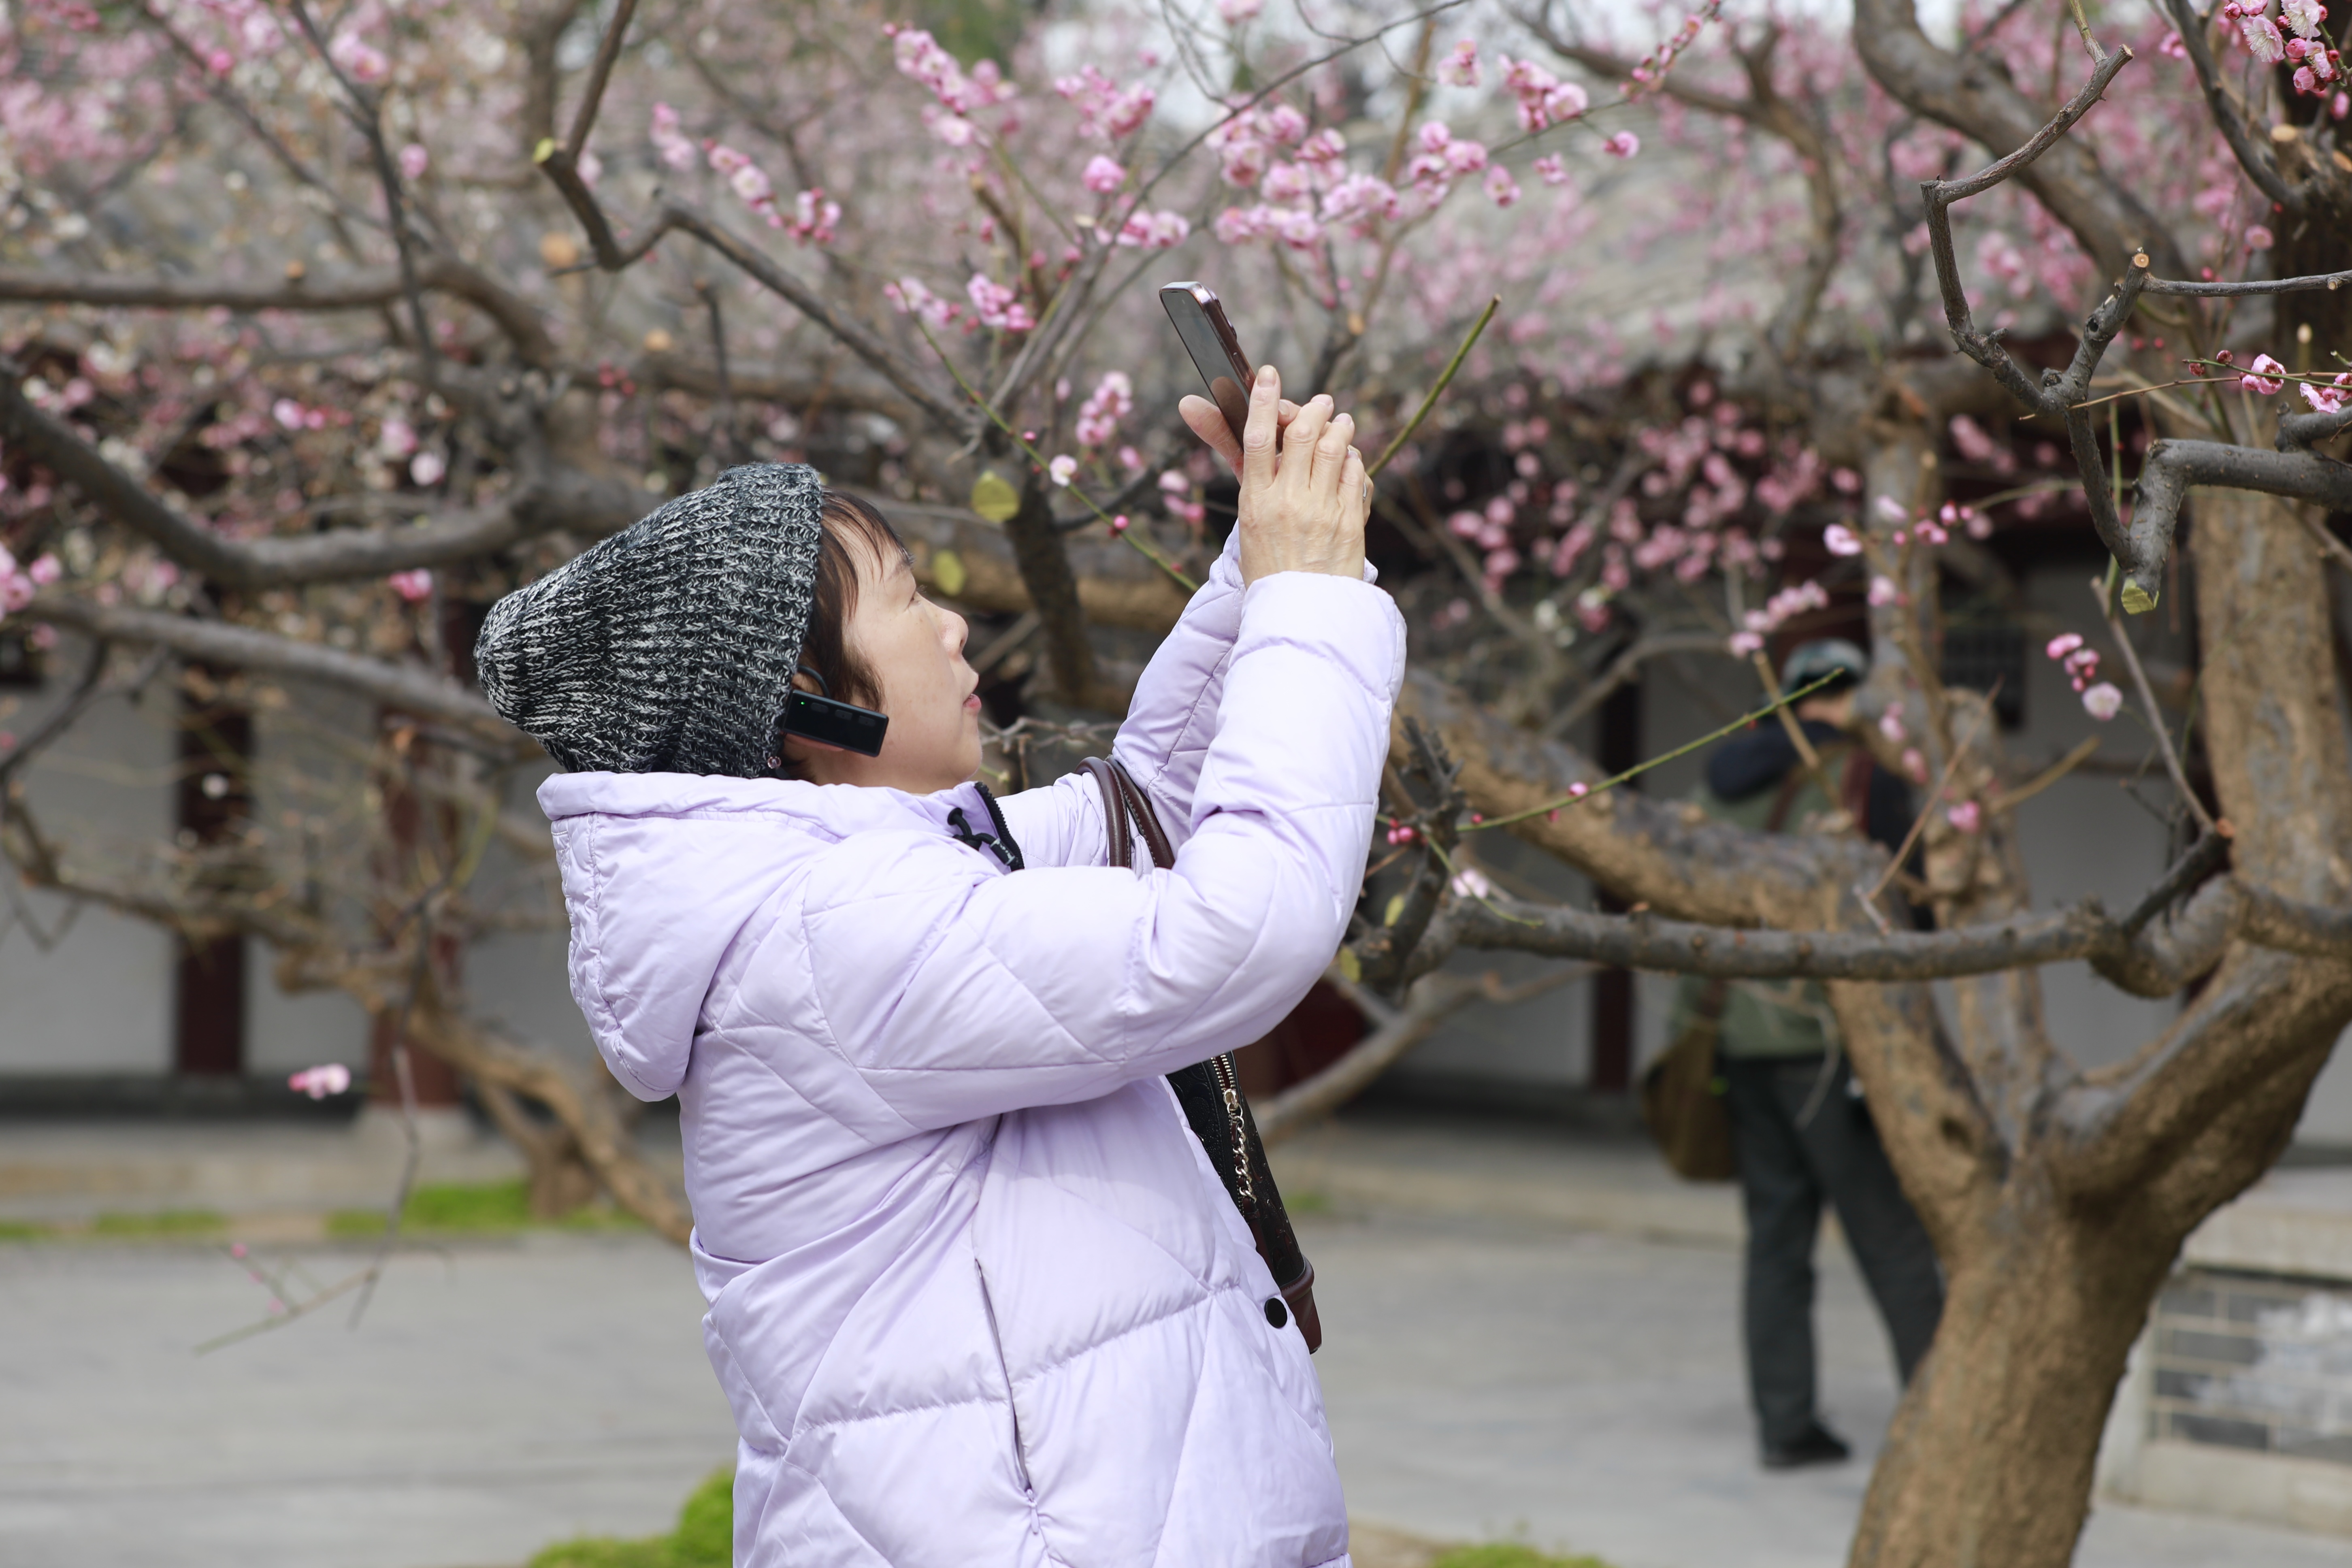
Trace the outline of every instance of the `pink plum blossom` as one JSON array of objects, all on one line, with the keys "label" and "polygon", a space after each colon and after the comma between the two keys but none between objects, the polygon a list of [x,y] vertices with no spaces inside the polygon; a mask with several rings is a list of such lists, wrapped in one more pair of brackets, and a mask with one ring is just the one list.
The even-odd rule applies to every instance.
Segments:
[{"label": "pink plum blossom", "polygon": [[[293,1073],[289,1079],[289,1088],[314,1100],[322,1100],[331,1096],[346,1092],[352,1087],[352,1075],[349,1068],[341,1064],[331,1063],[310,1068]],[[273,1308],[278,1308],[280,1304],[273,1302]]]},{"label": "pink plum blossom", "polygon": [[1065,454],[1052,458],[1047,466],[1048,477],[1056,487],[1066,487],[1070,485],[1078,468],[1078,461],[1075,457]]},{"label": "pink plum blossom", "polygon": [[2249,52],[2264,64],[2276,64],[2284,58],[2284,43],[2277,26],[2260,11],[2256,10],[2242,14],[2238,20],[2242,39]]},{"label": "pink plum blossom", "polygon": [[1902,771],[1916,783],[1926,784],[1928,774],[1927,765],[1921,752],[1916,748],[1906,748],[1900,760]]},{"label": "pink plum blossom", "polygon": [[2316,39],[2328,13],[2326,6],[2318,0],[2284,0],[2282,6],[2282,18],[2292,31],[2303,39]]},{"label": "pink plum blossom", "polygon": [[1079,110],[1081,132],[1117,142],[1139,129],[1150,117],[1157,100],[1153,89],[1139,83],[1124,89],[1092,65],[1086,65],[1077,74],[1055,80],[1055,91]]},{"label": "pink plum blossom", "polygon": [[1007,331],[1024,331],[1035,326],[1035,320],[1026,305],[1019,300],[1013,289],[995,283],[982,274],[974,273],[968,282],[966,292],[982,325]]},{"label": "pink plum blossom", "polygon": [[831,244],[835,239],[842,210],[838,203],[825,199],[822,187],[800,192],[795,197],[793,220],[786,226],[796,240],[804,243]]},{"label": "pink plum blossom", "polygon": [[1484,899],[1491,896],[1493,889],[1490,880],[1475,867],[1465,867],[1454,873],[1449,884],[1452,891],[1457,898]]},{"label": "pink plum blossom", "polygon": [[1487,195],[1498,208],[1507,208],[1520,200],[1521,191],[1507,171],[1499,164],[1489,168],[1485,184]]},{"label": "pink plum blossom", "polygon": [[2272,230],[2263,225],[2255,224],[2247,226],[2242,237],[2244,247],[2250,251],[2268,250],[2275,244],[2275,237]]},{"label": "pink plum blossom", "polygon": [[666,101],[653,104],[648,136],[662,162],[670,168],[680,171],[692,168],[696,158],[696,145],[681,132],[677,113]]},{"label": "pink plum blossom", "polygon": [[419,443],[416,432],[406,420],[395,416],[384,418],[381,427],[377,446],[378,453],[386,459],[396,460],[409,457],[416,451]]},{"label": "pink plum blossom", "polygon": [[1546,185],[1557,187],[1568,184],[1570,177],[1563,159],[1559,154],[1546,154],[1534,160],[1531,167]]},{"label": "pink plum blossom", "polygon": [[62,564],[54,553],[45,553],[34,561],[25,574],[35,585],[46,587],[54,584],[62,576]]},{"label": "pink plum blossom", "polygon": [[417,568],[390,574],[386,580],[388,585],[405,602],[417,603],[431,598],[435,578],[430,569]]},{"label": "pink plum blossom", "polygon": [[421,178],[430,166],[429,151],[420,143],[411,142],[401,148],[397,155],[397,163],[402,178],[412,183]]},{"label": "pink plum blossom", "polygon": [[2113,721],[2123,706],[2123,694],[2114,684],[2103,681],[2088,688],[2082,695],[2083,706],[2091,716],[2102,721]]},{"label": "pink plum blossom", "polygon": [[1081,184],[1089,191],[1097,195],[1108,195],[1118,190],[1127,178],[1127,169],[1107,155],[1096,154],[1087,164],[1081,174]]},{"label": "pink plum blossom", "polygon": [[1964,800],[1947,808],[1945,815],[1951,826],[1961,833],[1975,834],[1980,830],[1982,820],[1980,805],[1974,800]]},{"label": "pink plum blossom", "polygon": [[1118,246],[1148,248],[1168,248],[1182,242],[1190,234],[1190,221],[1174,210],[1139,211],[1129,214],[1118,231],[1115,241]]},{"label": "pink plum blossom", "polygon": [[1589,97],[1580,84],[1563,81],[1532,62],[1501,55],[1502,85],[1516,99],[1520,129],[1530,133],[1581,117],[1589,109]]},{"label": "pink plum blossom", "polygon": [[1096,448],[1108,443],[1114,436],[1120,421],[1133,409],[1132,383],[1123,371],[1106,372],[1077,414],[1075,431],[1081,445]]},{"label": "pink plum blossom", "polygon": [[1761,634],[1745,630],[1730,635],[1727,645],[1728,652],[1735,657],[1745,658],[1760,653],[1765,646],[1765,638]]},{"label": "pink plum blossom", "polygon": [[1615,158],[1630,160],[1638,154],[1641,144],[1638,136],[1631,131],[1621,131],[1611,135],[1602,143],[1603,152]]},{"label": "pink plum blossom", "polygon": [[1278,163],[1269,167],[1260,183],[1259,190],[1268,202],[1285,205],[1308,200],[1314,193],[1308,169],[1294,163]]},{"label": "pink plum blossom", "polygon": [[430,449],[417,452],[411,460],[409,467],[411,478],[419,487],[429,488],[438,483],[446,472],[446,460],[436,452]]},{"label": "pink plum blossom", "polygon": [[1836,556],[1848,557],[1862,554],[1864,547],[1861,539],[1843,523],[1832,522],[1824,528],[1823,543],[1830,553]]},{"label": "pink plum blossom", "polygon": [[1216,0],[1217,9],[1222,19],[1229,26],[1236,26],[1257,17],[1262,12],[1264,0]]},{"label": "pink plum blossom", "polygon": [[385,56],[352,31],[337,35],[329,47],[329,58],[358,83],[372,85],[384,81],[390,76],[390,65]]},{"label": "pink plum blossom", "polygon": [[2308,384],[2298,384],[2298,391],[2311,407],[2319,413],[2333,414],[2342,412],[2347,395],[2352,395],[2352,373],[2338,374],[2328,386],[2320,386]]},{"label": "pink plum blossom", "polygon": [[908,277],[885,285],[883,291],[886,300],[901,314],[911,314],[934,328],[943,328],[957,320],[962,312],[962,307],[934,294],[917,279]]},{"label": "pink plum blossom", "polygon": [[1905,602],[1905,595],[1893,579],[1883,574],[1872,576],[1867,592],[1867,599],[1870,605],[1881,607],[1897,605]]},{"label": "pink plum blossom", "polygon": [[2265,353],[2258,353],[2246,374],[2241,377],[2241,385],[2244,390],[2264,395],[2276,395],[2285,384],[2286,369],[2282,363]]},{"label": "pink plum blossom", "polygon": [[777,208],[773,189],[766,174],[745,154],[729,145],[716,141],[706,143],[705,152],[709,167],[723,177],[740,199],[764,216],[772,227],[782,228],[786,222]]},{"label": "pink plum blossom", "polygon": [[1448,85],[1475,89],[1480,83],[1480,65],[1477,47],[1474,41],[1466,38],[1459,41],[1438,67],[1437,74],[1441,81]]}]

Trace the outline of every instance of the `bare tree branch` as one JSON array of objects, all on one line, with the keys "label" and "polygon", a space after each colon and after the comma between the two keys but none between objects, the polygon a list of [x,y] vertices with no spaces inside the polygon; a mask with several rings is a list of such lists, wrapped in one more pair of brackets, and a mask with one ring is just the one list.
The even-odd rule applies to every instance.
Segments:
[{"label": "bare tree branch", "polygon": [[[2030,144],[2045,120],[2043,112],[2010,79],[1996,52],[1980,48],[1959,54],[1932,44],[1919,26],[1914,0],[1857,0],[1852,29],[1858,53],[1874,78],[1893,96],[1917,113],[1970,137],[1998,156]],[[2019,174],[2022,182],[2078,238],[2105,275],[2118,276],[2135,249],[2148,249],[2166,274],[2181,275],[2189,270],[2158,218],[2105,172],[2089,150],[2071,141],[2059,141]],[[2116,61],[2130,58],[2120,48],[2095,71],[2111,80]]]},{"label": "bare tree branch", "polygon": [[[244,314],[261,311],[325,312],[380,307],[404,298],[404,284],[397,268],[357,271],[330,279],[312,279],[296,273],[278,284],[213,279],[114,277],[0,268],[0,300],[83,304],[97,307],[193,310],[222,308]],[[557,349],[537,310],[473,266],[436,251],[418,257],[417,277],[420,287],[462,299],[491,316],[526,363],[543,368],[555,363]]]},{"label": "bare tree branch", "polygon": [[60,626],[99,639],[169,648],[184,658],[285,679],[333,686],[392,708],[446,724],[498,755],[511,755],[522,749],[519,735],[479,697],[445,678],[414,666],[399,665],[235,625],[153,611],[109,607],[55,595],[43,595],[18,614],[28,619]]},{"label": "bare tree branch", "polygon": [[21,392],[22,370],[0,360],[0,438],[45,465],[116,521],[148,540],[174,560],[220,585],[247,588],[382,575],[391,572],[467,561],[557,528],[599,537],[617,531],[645,513],[646,497],[625,484],[563,470],[521,485],[515,494],[489,507],[453,510],[428,522],[239,542],[222,537],[172,509],[58,420],[33,405]]}]

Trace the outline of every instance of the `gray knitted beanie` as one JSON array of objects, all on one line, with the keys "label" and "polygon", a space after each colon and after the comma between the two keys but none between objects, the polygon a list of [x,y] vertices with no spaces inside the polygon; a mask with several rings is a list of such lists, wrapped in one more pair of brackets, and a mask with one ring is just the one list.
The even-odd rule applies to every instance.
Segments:
[{"label": "gray knitted beanie", "polygon": [[796,667],[813,601],[822,533],[822,485],[807,466],[759,464],[730,468],[707,488],[683,495],[541,579],[503,597],[489,611],[475,651],[482,689],[499,714],[541,743],[567,771],[665,772],[750,777],[761,773]]}]

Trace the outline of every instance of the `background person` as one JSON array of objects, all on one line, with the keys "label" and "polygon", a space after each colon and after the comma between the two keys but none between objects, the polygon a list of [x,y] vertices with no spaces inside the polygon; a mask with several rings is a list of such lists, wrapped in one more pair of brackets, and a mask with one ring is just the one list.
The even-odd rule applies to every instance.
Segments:
[{"label": "background person", "polygon": [[[1743,1291],[1744,1345],[1763,1465],[1778,1469],[1846,1459],[1850,1449],[1817,1415],[1813,1253],[1824,1199],[1832,1204],[1891,1337],[1899,1375],[1906,1384],[1932,1341],[1944,1300],[1941,1273],[1929,1239],[1898,1183],[1845,1058],[1825,990],[1814,981],[1710,981],[1686,976],[1677,989],[1675,1031],[1704,1010],[1720,1016],[1719,1053],[1747,1226]],[[1765,721],[1723,743],[1709,757],[1698,801],[1716,817],[1757,831],[1795,831],[1835,810],[1851,814],[1873,838],[1896,853],[1912,823],[1909,790],[1851,737],[1856,693],[1868,670],[1868,656],[1849,641],[1820,638],[1797,647],[1780,675],[1784,691],[1834,678],[1793,710],[1837,798],[1823,790],[1781,724]]]},{"label": "background person", "polygon": [[[543,785],[572,919],[572,984],[606,1063],[641,1098],[679,1095],[708,1350],[739,1425],[735,1561],[749,1567],[1142,1562],[1310,1566],[1345,1559],[1347,1521],[1318,1384],[1299,1331],[1161,1075],[1259,1037],[1296,1004],[1331,958],[1358,895],[1405,649],[1402,620],[1362,561],[1369,489],[1350,420],[1319,396],[1297,412],[1277,463],[1278,385],[1269,369],[1254,388],[1244,455],[1205,400],[1186,399],[1186,419],[1240,467],[1239,521],[1226,550],[1143,676],[1114,752],[1154,800],[1178,848],[1172,871],[1110,869],[1098,793],[1084,774],[999,803],[971,781],[982,758],[963,619],[925,599],[887,521],[793,466],[737,468],[499,604],[478,655],[491,700],[569,769]],[[829,750],[779,732],[788,687],[806,664],[836,697],[888,714],[879,756]]]}]

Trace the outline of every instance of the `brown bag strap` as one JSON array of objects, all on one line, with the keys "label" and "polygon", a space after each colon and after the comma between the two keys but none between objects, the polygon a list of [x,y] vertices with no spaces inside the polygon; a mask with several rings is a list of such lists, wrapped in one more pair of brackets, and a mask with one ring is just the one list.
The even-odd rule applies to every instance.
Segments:
[{"label": "brown bag strap", "polygon": [[[1181,1110],[1245,1224],[1311,1353],[1319,1348],[1322,1333],[1313,1290],[1314,1270],[1299,1247],[1265,1157],[1264,1145],[1240,1087],[1238,1068],[1230,1052],[1167,1075]],[[1080,765],[1094,778],[1102,799],[1109,866],[1132,869],[1134,839],[1140,837],[1153,866],[1163,870],[1173,867],[1174,851],[1151,800],[1117,759],[1087,758]]]},{"label": "brown bag strap", "polygon": [[1155,868],[1171,868],[1175,861],[1171,845],[1152,802],[1122,764],[1114,759],[1085,758],[1081,765],[1094,778],[1101,795],[1108,839],[1108,864],[1121,868],[1132,868],[1134,840],[1139,836]]}]

